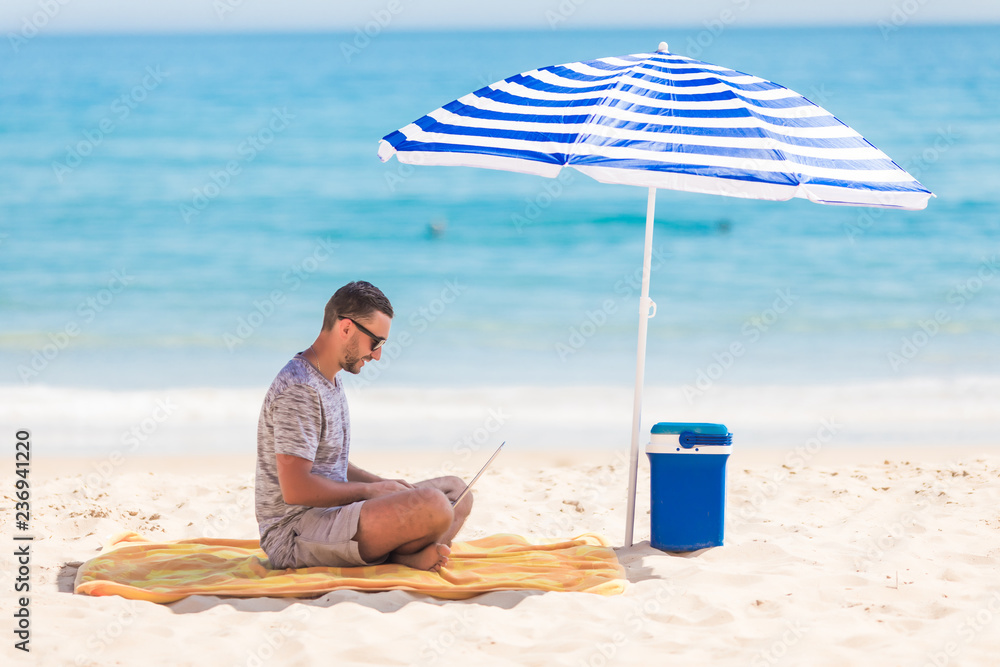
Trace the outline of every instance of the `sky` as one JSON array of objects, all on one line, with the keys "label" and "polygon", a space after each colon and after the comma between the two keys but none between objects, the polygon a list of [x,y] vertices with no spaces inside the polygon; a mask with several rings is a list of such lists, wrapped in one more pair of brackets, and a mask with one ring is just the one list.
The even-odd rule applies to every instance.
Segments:
[{"label": "sky", "polygon": [[5,35],[30,33],[33,29],[47,34],[74,33],[300,31],[408,30],[513,28],[549,30],[613,27],[690,26],[709,27],[720,23],[730,27],[817,25],[877,25],[881,22],[916,24],[1000,24],[1000,2],[993,0],[774,0],[505,0],[501,2],[477,2],[473,0],[208,0],[3,0],[0,4],[0,31]]}]

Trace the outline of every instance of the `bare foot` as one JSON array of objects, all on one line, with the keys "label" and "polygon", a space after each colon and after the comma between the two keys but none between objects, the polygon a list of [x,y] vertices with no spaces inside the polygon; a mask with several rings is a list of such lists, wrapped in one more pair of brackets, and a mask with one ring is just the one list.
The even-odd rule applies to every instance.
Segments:
[{"label": "bare foot", "polygon": [[396,563],[402,564],[415,569],[437,571],[448,562],[448,556],[451,551],[447,545],[434,543],[417,552],[410,554],[403,554],[395,553],[391,554],[389,560]]}]

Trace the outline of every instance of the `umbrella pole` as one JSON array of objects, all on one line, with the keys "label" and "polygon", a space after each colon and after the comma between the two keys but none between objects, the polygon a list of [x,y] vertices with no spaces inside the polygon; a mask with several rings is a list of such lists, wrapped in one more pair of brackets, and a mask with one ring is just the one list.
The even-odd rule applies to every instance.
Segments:
[{"label": "umbrella pole", "polygon": [[638,458],[638,447],[641,413],[648,320],[655,315],[656,305],[649,297],[649,288],[656,189],[651,187],[648,194],[642,281],[639,303],[639,320],[637,354],[631,441],[628,502],[625,535],[625,546],[630,547],[633,543],[633,536]]}]

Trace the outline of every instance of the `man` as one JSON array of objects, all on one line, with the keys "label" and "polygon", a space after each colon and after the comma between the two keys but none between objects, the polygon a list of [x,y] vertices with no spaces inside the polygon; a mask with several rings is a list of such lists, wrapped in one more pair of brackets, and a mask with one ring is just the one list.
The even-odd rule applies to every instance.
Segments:
[{"label": "man", "polygon": [[358,374],[366,363],[379,360],[390,329],[393,310],[386,296],[370,283],[357,280],[338,289],[326,306],[322,328],[314,343],[286,364],[269,388],[259,416],[255,501],[261,544],[273,568],[325,566],[342,567],[394,562],[420,569],[436,571],[447,563],[451,542],[472,509],[471,492],[454,508],[451,504],[466,487],[458,477],[441,477],[412,484],[400,479],[385,479],[349,463],[350,421],[339,370]]}]

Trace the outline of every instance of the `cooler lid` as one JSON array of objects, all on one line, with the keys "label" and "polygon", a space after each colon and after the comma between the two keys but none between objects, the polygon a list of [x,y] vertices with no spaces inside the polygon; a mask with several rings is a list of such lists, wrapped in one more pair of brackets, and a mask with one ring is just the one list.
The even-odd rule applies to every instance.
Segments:
[{"label": "cooler lid", "polygon": [[653,426],[650,434],[679,434],[683,432],[688,432],[706,435],[719,435],[724,436],[729,434],[727,427],[721,424],[705,423],[660,422]]}]

